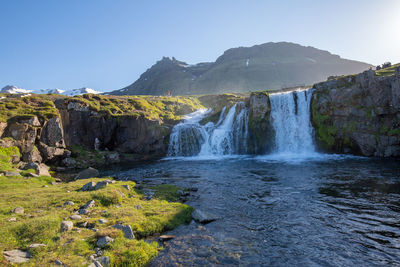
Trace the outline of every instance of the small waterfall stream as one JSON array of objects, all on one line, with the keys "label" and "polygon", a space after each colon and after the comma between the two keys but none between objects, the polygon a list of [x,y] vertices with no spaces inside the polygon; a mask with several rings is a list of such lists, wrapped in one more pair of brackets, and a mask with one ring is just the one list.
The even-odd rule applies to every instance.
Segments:
[{"label": "small waterfall stream", "polygon": [[168,156],[172,157],[177,156],[208,156],[242,154],[246,154],[247,150],[248,128],[248,110],[243,102],[239,102],[232,106],[226,114],[226,107],[221,112],[218,122],[215,124],[211,122],[201,126],[200,122],[211,110],[200,110],[188,115],[185,120],[174,127],[170,137],[170,142],[168,152]]},{"label": "small waterfall stream", "polygon": [[313,129],[310,120],[310,102],[312,94],[312,90],[303,90],[301,91],[295,91],[271,94],[270,96],[271,108],[271,115],[273,126],[275,130],[275,153],[284,154],[307,154],[315,152],[312,135]]}]

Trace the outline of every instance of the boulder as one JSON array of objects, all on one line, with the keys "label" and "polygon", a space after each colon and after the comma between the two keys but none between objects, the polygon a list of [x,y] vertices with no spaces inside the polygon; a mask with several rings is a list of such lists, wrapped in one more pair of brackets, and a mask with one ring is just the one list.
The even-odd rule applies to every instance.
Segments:
[{"label": "boulder", "polygon": [[76,204],[72,201],[67,201],[62,205],[66,206],[70,205],[74,205]]},{"label": "boulder", "polygon": [[90,267],[103,267],[101,263],[99,261],[95,260],[89,265],[87,266]]},{"label": "boulder", "polygon": [[21,207],[17,207],[15,208],[10,212],[17,214],[24,214],[24,209]]},{"label": "boulder", "polygon": [[88,215],[89,214],[89,210],[87,209],[79,209],[78,213],[82,215]]},{"label": "boulder", "polygon": [[128,239],[135,239],[135,237],[132,229],[130,225],[127,225],[117,224],[112,227],[116,229],[122,230],[123,234],[124,232],[124,237]]},{"label": "boulder", "polygon": [[46,245],[45,244],[35,243],[28,246],[29,249],[33,249],[42,247],[46,247]]},{"label": "boulder", "polygon": [[100,256],[102,257],[98,257],[94,260],[98,262],[103,266],[106,267],[112,266],[111,265],[110,257],[106,256]]},{"label": "boulder", "polygon": [[198,222],[204,224],[209,223],[218,219],[217,217],[206,212],[196,209],[192,214],[193,219]]},{"label": "boulder", "polygon": [[62,127],[60,118],[56,117],[49,119],[44,125],[41,132],[40,141],[48,146],[53,147],[61,148],[65,148],[65,146]]},{"label": "boulder", "polygon": [[24,263],[28,261],[31,257],[30,253],[28,252],[17,249],[14,250],[6,251],[3,252],[3,253],[6,260],[11,263]]},{"label": "boulder", "polygon": [[91,201],[88,201],[85,205],[80,208],[82,209],[86,209],[91,208],[95,206],[95,201],[93,200],[89,200]]},{"label": "boulder", "polygon": [[72,230],[73,226],[73,222],[71,221],[62,221],[60,225],[60,231],[62,232],[66,232]]},{"label": "boulder", "polygon": [[39,142],[38,148],[45,162],[53,160],[58,158],[62,158],[65,157],[66,150],[64,148],[54,147],[49,146],[42,142]]},{"label": "boulder", "polygon": [[87,179],[97,177],[99,176],[99,174],[98,170],[91,167],[88,168],[78,173],[78,175],[74,178],[75,180],[80,179]]},{"label": "boulder", "polygon": [[42,163],[38,164],[40,163],[31,162],[25,166],[25,169],[34,169],[39,176],[51,176],[49,172],[49,167],[46,165]]},{"label": "boulder", "polygon": [[79,220],[83,218],[79,215],[74,214],[76,215],[71,215],[69,218],[72,220]]},{"label": "boulder", "polygon": [[109,221],[106,219],[102,218],[97,221],[101,224],[105,224]]},{"label": "boulder", "polygon": [[21,174],[19,172],[13,171],[7,171],[3,173],[5,174],[4,175],[8,177],[14,176],[18,176]]},{"label": "boulder", "polygon": [[77,163],[75,159],[67,157],[68,158],[63,159],[61,163],[63,163],[61,164],[69,168],[75,168]]},{"label": "boulder", "polygon": [[98,247],[103,248],[107,247],[108,246],[114,242],[114,239],[108,236],[102,236],[101,238],[100,236],[96,243]]},{"label": "boulder", "polygon": [[91,181],[91,182],[88,183],[83,186],[82,185],[81,191],[91,191],[95,189],[96,183]]},{"label": "boulder", "polygon": [[22,159],[25,162],[31,163],[32,162],[40,164],[42,162],[42,158],[39,151],[35,146],[31,151],[28,152],[23,154]]}]

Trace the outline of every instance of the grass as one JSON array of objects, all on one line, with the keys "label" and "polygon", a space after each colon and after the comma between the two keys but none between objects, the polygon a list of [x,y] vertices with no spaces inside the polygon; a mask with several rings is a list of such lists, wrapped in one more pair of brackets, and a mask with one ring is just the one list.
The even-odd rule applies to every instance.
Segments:
[{"label": "grass", "polygon": [[13,146],[13,147],[4,148],[0,148],[0,171],[11,171],[15,170],[15,166],[13,166],[12,161],[12,157],[14,156],[19,157],[21,156],[18,147]]},{"label": "grass", "polygon": [[389,76],[394,75],[395,71],[396,66],[397,67],[400,67],[400,63],[393,65],[390,67],[386,68],[376,71],[376,75],[379,76]]},{"label": "grass", "polygon": [[178,96],[180,97],[158,96],[108,96],[87,94],[82,96],[76,96],[67,100],[68,101],[76,101],[84,104],[93,110],[105,115],[114,116],[130,115],[133,116],[143,116],[148,119],[152,120],[173,121],[181,120],[183,115],[193,112],[198,109],[204,108],[196,97],[186,97]]},{"label": "grass", "polygon": [[5,122],[14,117],[19,116],[33,116],[35,115],[45,120],[59,115],[58,109],[55,106],[52,100],[54,97],[46,95],[34,95],[26,97],[17,97],[10,95],[4,95],[8,97],[0,100],[0,122]]},{"label": "grass", "polygon": [[[95,244],[99,235],[109,235],[115,239],[113,245],[106,249],[105,255],[110,256],[113,266],[143,266],[149,263],[152,258],[156,256],[160,248],[156,242],[148,243],[141,238],[172,229],[180,224],[190,222],[192,208],[184,204],[166,201],[169,195],[177,191],[177,187],[163,185],[155,189],[155,197],[151,200],[146,200],[140,192],[134,190],[135,183],[127,181],[117,181],[102,189],[86,192],[78,191],[84,184],[90,181],[98,182],[105,179],[95,178],[51,185],[52,177],[25,178],[21,176],[9,177],[0,176],[0,265],[6,265],[2,250],[20,249],[29,250],[33,255],[32,259],[24,266],[50,266],[57,259],[70,266],[85,266],[89,264],[88,257],[95,252]],[[83,215],[81,220],[74,221],[75,228],[78,223],[86,221],[93,224],[100,230],[96,233],[86,228],[79,228],[80,231],[60,232],[60,222],[66,219],[81,206],[94,198],[96,205],[89,215]],[[123,237],[122,232],[111,227],[116,223],[129,224],[134,231],[137,239],[129,240]],[[24,207],[25,214],[14,214],[9,212],[16,207]],[[27,249],[31,243],[44,243],[46,247],[34,249]],[[97,223],[100,218],[106,218],[109,223],[103,224]],[[62,204],[67,201],[73,201],[75,205],[67,206]],[[8,221],[13,217],[17,218],[16,222]],[[127,190],[123,185],[129,185],[131,189]]]}]

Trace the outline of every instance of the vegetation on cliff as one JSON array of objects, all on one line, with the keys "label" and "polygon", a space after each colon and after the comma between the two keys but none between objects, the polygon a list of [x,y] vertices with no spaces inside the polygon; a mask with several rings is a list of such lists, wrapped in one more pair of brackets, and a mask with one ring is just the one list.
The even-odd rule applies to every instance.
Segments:
[{"label": "vegetation on cliff", "polygon": [[182,97],[160,96],[111,96],[87,94],[80,96],[76,96],[68,99],[67,102],[76,101],[84,104],[93,110],[102,114],[113,116],[122,116],[126,115],[131,116],[143,116],[148,119],[152,120],[173,121],[177,121],[181,119],[183,115],[193,112],[198,109],[204,108],[196,97]]},{"label": "vegetation on cliff", "polygon": [[0,122],[6,122],[7,120],[16,116],[30,116],[34,115],[45,120],[59,115],[58,109],[55,106],[52,100],[57,96],[43,95],[37,95],[22,97],[16,97],[12,95],[3,94],[5,98],[0,100]]}]

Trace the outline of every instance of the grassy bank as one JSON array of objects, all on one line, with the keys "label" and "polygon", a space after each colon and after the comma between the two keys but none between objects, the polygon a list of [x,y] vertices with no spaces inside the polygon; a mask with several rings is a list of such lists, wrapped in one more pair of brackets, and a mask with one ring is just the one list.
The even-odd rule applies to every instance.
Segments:
[{"label": "grassy bank", "polygon": [[[143,238],[171,229],[183,223],[190,221],[192,208],[181,203],[167,202],[165,194],[175,196],[177,188],[170,187],[156,189],[153,199],[147,200],[140,191],[135,189],[135,183],[118,181],[103,188],[95,191],[80,191],[83,185],[91,181],[98,182],[104,180],[96,178],[65,183],[54,184],[52,177],[42,177],[30,178],[19,176],[10,177],[0,176],[0,265],[7,266],[7,262],[3,256],[3,251],[15,249],[21,249],[31,252],[32,258],[23,266],[50,266],[57,260],[61,261],[69,266],[86,266],[90,263],[89,256],[95,253],[96,242],[99,237],[108,235],[116,241],[104,251],[104,256],[109,256],[113,265],[120,266],[142,266],[147,264],[157,253],[161,249],[156,242],[148,243]],[[79,208],[90,200],[95,200],[96,206],[90,209],[90,213],[77,220],[69,219]],[[126,239],[121,231],[111,227],[118,223],[131,226],[135,234],[136,239]],[[64,220],[72,220],[75,226],[70,232],[60,232],[60,223]],[[10,211],[17,207],[21,207],[25,210],[24,214],[15,214]],[[32,243],[39,243],[47,246],[35,248],[28,248]],[[99,231],[80,226],[85,222]],[[98,219],[107,219],[106,223],[101,224]],[[74,205],[63,205],[68,201],[72,201]]]}]

